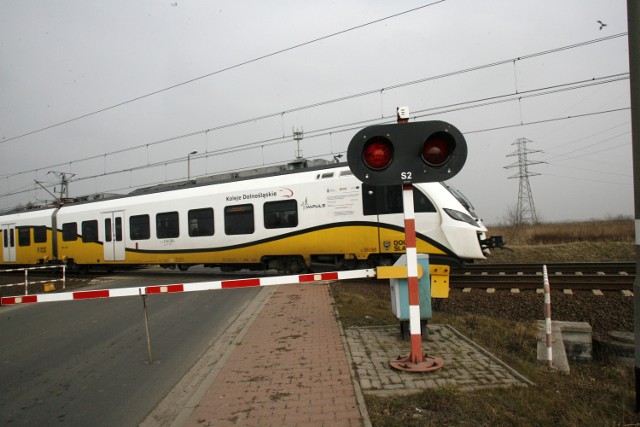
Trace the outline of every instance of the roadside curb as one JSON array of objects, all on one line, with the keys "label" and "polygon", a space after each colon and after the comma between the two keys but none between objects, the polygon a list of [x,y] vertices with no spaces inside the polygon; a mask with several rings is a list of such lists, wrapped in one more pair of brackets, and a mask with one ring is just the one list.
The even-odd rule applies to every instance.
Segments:
[{"label": "roadside curb", "polygon": [[341,338],[348,362],[348,366],[360,412],[363,420],[364,427],[372,427],[372,425],[368,412],[364,398],[357,375],[352,365],[353,361],[351,350],[348,344],[347,337],[339,317],[335,300],[331,288],[331,282],[328,287],[333,307],[333,311],[340,331]]}]

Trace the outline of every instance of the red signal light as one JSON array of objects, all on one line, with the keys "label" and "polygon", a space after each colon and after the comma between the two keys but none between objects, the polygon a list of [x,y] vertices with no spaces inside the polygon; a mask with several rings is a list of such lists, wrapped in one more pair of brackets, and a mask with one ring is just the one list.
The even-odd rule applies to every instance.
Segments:
[{"label": "red signal light", "polygon": [[363,159],[366,166],[375,170],[380,170],[386,168],[391,162],[393,158],[393,145],[389,140],[381,136],[376,136],[366,142],[363,148]]},{"label": "red signal light", "polygon": [[443,132],[436,132],[428,137],[424,144],[423,144],[421,156],[424,162],[431,166],[439,166],[447,162],[455,146],[455,142],[453,138],[449,133]]}]

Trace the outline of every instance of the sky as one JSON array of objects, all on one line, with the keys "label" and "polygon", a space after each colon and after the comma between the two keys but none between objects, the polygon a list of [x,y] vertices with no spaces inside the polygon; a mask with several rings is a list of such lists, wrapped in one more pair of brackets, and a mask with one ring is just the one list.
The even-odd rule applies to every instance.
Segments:
[{"label": "sky", "polygon": [[42,204],[53,198],[42,187],[57,195],[61,173],[68,177],[70,197],[102,192],[125,193],[139,187],[180,180],[223,172],[284,163],[296,157],[295,129],[305,132],[300,148],[305,159],[346,157],[347,145],[360,128],[394,120],[397,106],[409,106],[412,120],[444,120],[456,126],[465,136],[469,152],[465,167],[450,182],[472,200],[477,212],[490,226],[507,221],[518,200],[520,182],[515,153],[517,140],[526,138],[529,182],[537,217],[546,222],[633,217],[633,192],[626,0],[495,0],[319,1],[298,0],[225,2],[185,0],[96,1],[92,0],[0,0],[0,210],[29,203]]}]

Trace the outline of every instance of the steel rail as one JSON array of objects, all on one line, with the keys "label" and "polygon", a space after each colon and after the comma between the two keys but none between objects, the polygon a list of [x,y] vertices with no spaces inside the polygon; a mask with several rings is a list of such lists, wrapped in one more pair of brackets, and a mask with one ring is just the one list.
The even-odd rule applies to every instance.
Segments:
[{"label": "steel rail", "polygon": [[[603,291],[624,290],[632,290],[635,277],[635,265],[631,263],[566,263],[562,264],[547,264],[552,289],[564,289],[587,290],[599,289]],[[503,264],[501,265],[479,265],[453,269],[450,278],[450,284],[451,288],[514,289],[542,289],[543,284],[542,271],[542,264]]]}]

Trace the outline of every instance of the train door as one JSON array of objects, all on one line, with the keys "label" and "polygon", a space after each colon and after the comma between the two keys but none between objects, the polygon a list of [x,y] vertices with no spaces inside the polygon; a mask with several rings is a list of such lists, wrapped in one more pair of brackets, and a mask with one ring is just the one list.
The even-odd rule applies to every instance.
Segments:
[{"label": "train door", "polygon": [[125,257],[124,224],[124,211],[116,211],[114,212],[106,212],[102,214],[104,233],[104,261],[124,261]]},{"label": "train door", "polygon": [[380,253],[402,253],[405,249],[404,234],[403,230],[404,226],[404,220],[402,198],[402,186],[372,186],[367,184],[363,184],[363,198],[365,210],[365,214],[376,215],[379,224],[378,237]]},{"label": "train door", "polygon": [[0,226],[2,231],[3,241],[3,258],[4,262],[16,262],[15,232],[15,224],[4,224]]},{"label": "train door", "polygon": [[[363,199],[365,215],[377,215],[379,226],[379,244],[381,253],[403,253],[406,249],[404,231],[404,217],[402,189],[401,185],[393,186],[373,186],[363,183]],[[427,197],[415,187],[413,191],[414,211],[421,214],[416,216],[416,231],[427,234],[433,227],[437,227],[439,223],[436,214],[436,209]],[[425,213],[434,213],[433,217],[423,214]],[[419,222],[417,218],[421,217]]]}]

